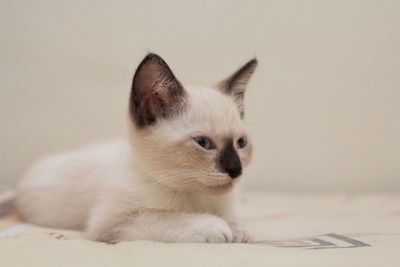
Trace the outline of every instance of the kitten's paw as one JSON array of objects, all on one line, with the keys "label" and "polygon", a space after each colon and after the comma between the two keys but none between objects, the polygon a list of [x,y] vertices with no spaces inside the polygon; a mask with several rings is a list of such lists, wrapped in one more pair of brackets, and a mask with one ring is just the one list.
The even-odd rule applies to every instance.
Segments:
[{"label": "kitten's paw", "polygon": [[190,226],[184,234],[183,233],[182,240],[184,242],[209,243],[222,243],[233,242],[233,233],[229,225],[224,220],[217,217],[212,216],[200,219]]},{"label": "kitten's paw", "polygon": [[252,232],[247,228],[242,225],[238,224],[233,224],[231,226],[233,233],[233,242],[238,243],[250,243],[254,242],[254,238]]}]

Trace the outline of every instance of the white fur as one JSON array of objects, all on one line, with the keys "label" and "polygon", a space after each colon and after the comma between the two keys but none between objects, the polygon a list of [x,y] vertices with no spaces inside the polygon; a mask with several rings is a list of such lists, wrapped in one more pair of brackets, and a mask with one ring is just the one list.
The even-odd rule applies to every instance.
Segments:
[{"label": "white fur", "polygon": [[[232,180],[227,174],[219,172],[214,162],[225,139],[229,137],[236,139],[246,134],[245,128],[233,99],[214,88],[198,87],[187,87],[189,105],[185,112],[172,120],[163,120],[154,125],[151,130],[137,129],[131,122],[130,137],[126,139],[83,148],[79,150],[58,155],[43,158],[30,169],[18,184],[16,202],[19,213],[27,221],[46,226],[84,230],[90,239],[111,242],[142,239],[171,242],[247,242],[251,240],[250,235],[238,225],[235,214],[236,184],[239,178]],[[206,151],[193,141],[192,137],[204,134],[212,137],[217,145],[216,151]],[[247,165],[251,157],[251,143],[246,148],[238,152],[243,164]]]}]

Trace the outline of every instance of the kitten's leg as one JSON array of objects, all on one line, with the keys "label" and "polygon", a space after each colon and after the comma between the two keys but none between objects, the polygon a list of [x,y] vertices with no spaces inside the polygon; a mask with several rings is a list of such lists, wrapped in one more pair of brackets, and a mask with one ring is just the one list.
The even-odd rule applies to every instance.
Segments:
[{"label": "kitten's leg", "polygon": [[233,242],[233,233],[228,223],[221,218],[208,214],[192,214],[176,212],[172,212],[148,210],[142,210],[132,213],[126,213],[122,215],[110,217],[109,219],[93,219],[89,222],[87,232],[89,238],[95,240],[109,242],[116,242],[126,240],[152,240],[166,242],[207,242],[212,243]]}]

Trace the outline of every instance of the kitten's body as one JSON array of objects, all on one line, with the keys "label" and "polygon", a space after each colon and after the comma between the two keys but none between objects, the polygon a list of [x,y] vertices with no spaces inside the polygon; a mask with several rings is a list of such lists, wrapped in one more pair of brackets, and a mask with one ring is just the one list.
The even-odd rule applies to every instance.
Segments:
[{"label": "kitten's body", "polygon": [[[251,144],[241,149],[234,149],[231,144],[246,133],[241,118],[240,103],[233,97],[215,88],[197,87],[185,87],[180,103],[185,103],[184,107],[179,106],[174,102],[179,94],[168,95],[171,80],[165,85],[165,80],[173,78],[172,83],[180,83],[173,77],[164,78],[160,81],[159,68],[165,68],[164,63],[153,58],[147,61],[151,68],[142,70],[140,65],[135,76],[134,85],[141,90],[150,84],[152,89],[151,93],[136,91],[131,100],[131,110],[130,135],[127,139],[84,148],[80,150],[44,158],[30,169],[17,186],[17,208],[22,217],[28,221],[45,226],[85,230],[89,239],[111,242],[142,239],[170,242],[247,242],[252,238],[238,225],[235,213],[236,174],[232,174],[232,164],[237,164],[238,157],[240,168],[248,164],[251,157]],[[192,140],[197,136],[212,136],[214,148],[205,150]],[[140,98],[138,106],[132,107],[136,102],[136,98]],[[135,79],[145,84],[135,85]],[[227,170],[221,171],[221,164]],[[145,71],[150,71],[150,78]],[[145,78],[140,77],[142,71]],[[149,79],[154,81],[148,84]]]}]

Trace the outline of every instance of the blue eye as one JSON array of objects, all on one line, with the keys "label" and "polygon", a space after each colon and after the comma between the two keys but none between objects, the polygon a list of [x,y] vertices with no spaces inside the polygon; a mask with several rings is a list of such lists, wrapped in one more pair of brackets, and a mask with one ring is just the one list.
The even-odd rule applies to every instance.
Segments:
[{"label": "blue eye", "polygon": [[246,137],[242,137],[238,139],[237,144],[238,148],[241,148],[239,149],[243,148],[247,145],[247,141]]},{"label": "blue eye", "polygon": [[205,149],[210,150],[215,148],[215,146],[213,142],[210,138],[202,136],[198,137],[196,137],[192,139],[199,145]]}]

